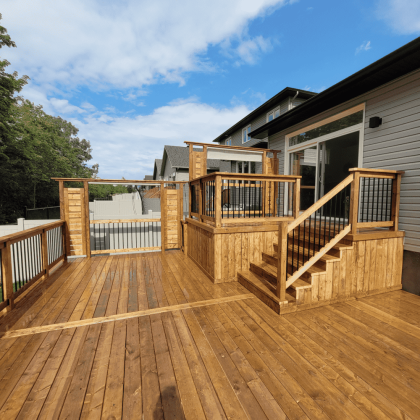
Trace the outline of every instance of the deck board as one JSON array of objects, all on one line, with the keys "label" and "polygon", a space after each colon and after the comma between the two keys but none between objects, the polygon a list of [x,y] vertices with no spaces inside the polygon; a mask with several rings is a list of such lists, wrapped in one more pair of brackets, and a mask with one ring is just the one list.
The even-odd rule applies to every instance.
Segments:
[{"label": "deck board", "polygon": [[194,263],[179,251],[112,256],[101,256],[64,263],[50,278],[42,282],[18,301],[15,310],[0,317],[0,418],[5,419],[113,418],[138,419],[214,419],[411,419],[420,417],[420,297],[397,291],[281,316],[275,314],[238,283],[213,284]]}]

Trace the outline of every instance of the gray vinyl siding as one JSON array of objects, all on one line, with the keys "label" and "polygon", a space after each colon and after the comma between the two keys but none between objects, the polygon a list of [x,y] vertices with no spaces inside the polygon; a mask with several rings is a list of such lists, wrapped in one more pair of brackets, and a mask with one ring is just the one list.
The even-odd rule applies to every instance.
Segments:
[{"label": "gray vinyl siding", "polygon": [[178,181],[189,181],[189,171],[188,169],[184,169],[178,168],[176,171],[176,176],[175,180]]},{"label": "gray vinyl siding", "polygon": [[175,168],[172,168],[171,163],[170,165],[170,161],[167,157],[164,170],[164,174],[163,178],[164,180],[168,180],[169,177],[175,172]]},{"label": "gray vinyl siding", "polygon": [[[245,125],[231,135],[232,142],[232,146],[242,146],[251,147],[259,143],[261,141],[257,139],[252,139],[246,143],[242,143],[242,129],[246,127]],[[270,109],[268,112],[265,112],[257,117],[251,121],[251,130],[254,130],[266,124],[267,113],[271,111]],[[272,110],[279,106],[281,115],[289,109],[289,97],[277,105],[273,105]]]},{"label": "gray vinyl siding", "polygon": [[[280,173],[284,173],[284,161],[285,135],[305,127],[364,102],[366,107],[363,154],[363,168],[405,170],[401,184],[401,198],[399,224],[399,228],[406,231],[404,249],[409,251],[420,252],[420,69],[358,97],[276,134],[269,137],[269,148],[283,150],[279,157],[280,161]],[[374,129],[369,129],[369,117],[378,116],[382,118],[382,125]]]}]

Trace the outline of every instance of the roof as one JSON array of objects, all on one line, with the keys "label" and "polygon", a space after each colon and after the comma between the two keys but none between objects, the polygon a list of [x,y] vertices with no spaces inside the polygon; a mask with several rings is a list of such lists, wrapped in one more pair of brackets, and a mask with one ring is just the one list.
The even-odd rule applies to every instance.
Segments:
[{"label": "roof", "polygon": [[161,174],[162,163],[162,159],[155,159],[154,168],[153,179],[155,180],[160,172]]},{"label": "roof", "polygon": [[144,180],[153,180],[153,175],[145,175]]},{"label": "roof", "polygon": [[[172,168],[178,168],[189,169],[189,147],[173,146],[165,145],[164,148],[161,170],[160,172],[163,177],[163,172],[166,165],[166,159],[169,159],[170,164]],[[207,159],[207,168],[209,169],[220,168],[220,160],[214,159]],[[195,149],[193,150],[199,151],[199,149]]]},{"label": "roof", "polygon": [[280,101],[290,96],[294,96],[298,90],[299,92],[299,98],[308,99],[313,97],[317,95],[317,93],[307,91],[294,88],[287,87],[271,98],[259,107],[254,110],[241,120],[227,130],[215,139],[214,138],[213,142],[219,142],[227,138],[236,131],[240,129],[247,125],[259,115],[262,113],[270,111],[273,107],[277,106]]},{"label": "roof", "polygon": [[250,133],[251,138],[262,139],[285,129],[323,112],[340,104],[348,101],[389,82],[413,71],[420,68],[420,36],[414,40],[370,65],[357,72],[345,79],[306,101],[297,107],[260,127]]}]

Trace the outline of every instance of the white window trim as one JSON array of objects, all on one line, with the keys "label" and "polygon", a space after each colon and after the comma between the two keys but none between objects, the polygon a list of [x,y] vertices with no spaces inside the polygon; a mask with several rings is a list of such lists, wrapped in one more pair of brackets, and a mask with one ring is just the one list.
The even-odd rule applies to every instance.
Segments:
[{"label": "white window trim", "polygon": [[[319,156],[319,144],[333,138],[354,132],[359,131],[359,146],[358,167],[363,167],[364,128],[365,127],[366,105],[364,101],[363,103],[327,118],[325,118],[315,123],[290,133],[285,136],[284,168],[284,173],[289,175],[290,167],[290,153],[292,153],[311,146],[317,146],[317,156]],[[312,139],[300,144],[289,147],[289,139],[299,134],[340,119],[357,112],[363,110],[363,119],[362,123],[319,137]],[[284,203],[284,211],[287,212],[288,200],[287,194]],[[318,190],[318,183],[316,181],[315,198],[317,198]],[[316,165],[316,180],[318,180],[318,165]]]},{"label": "white window trim", "polygon": [[227,145],[231,146],[232,144],[232,138],[230,137],[226,139],[224,144]]},{"label": "white window trim", "polygon": [[[266,122],[269,122],[269,116],[270,114],[274,114],[276,110],[277,111],[278,109],[279,113],[280,116],[281,109],[280,111],[280,106],[279,106],[273,109],[269,112],[266,115]],[[273,115],[273,119],[275,119],[274,117]]]},{"label": "white window trim", "polygon": [[251,128],[251,125],[249,125],[245,127],[242,130],[242,144],[249,142],[252,139],[250,138],[246,141],[244,141],[244,132],[245,130],[248,138],[248,131],[247,133],[248,128]]}]

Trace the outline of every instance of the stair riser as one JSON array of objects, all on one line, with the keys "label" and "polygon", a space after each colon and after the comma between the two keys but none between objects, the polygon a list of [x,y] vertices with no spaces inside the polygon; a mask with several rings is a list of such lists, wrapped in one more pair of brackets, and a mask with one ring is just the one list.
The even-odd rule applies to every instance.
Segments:
[{"label": "stair riser", "polygon": [[[277,268],[278,261],[277,258],[275,258],[267,254],[263,253],[262,255],[263,261],[264,261],[273,266]],[[322,261],[317,261],[314,265],[322,270],[326,270],[326,262]],[[288,271],[290,275],[291,273],[291,259],[289,259],[289,264]],[[297,260],[295,260],[294,262],[294,266],[296,269],[297,265]],[[306,257],[305,259],[305,263],[307,261]]]}]

